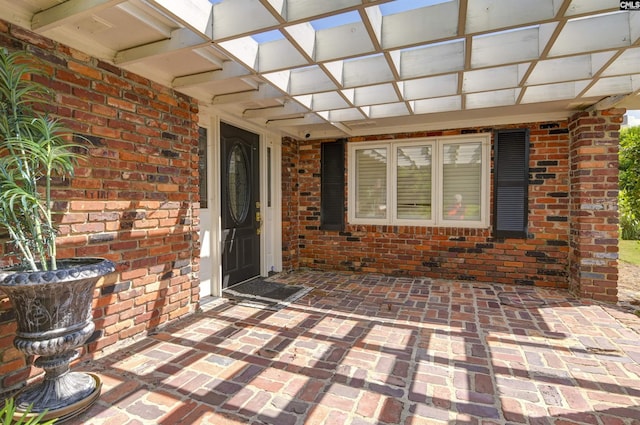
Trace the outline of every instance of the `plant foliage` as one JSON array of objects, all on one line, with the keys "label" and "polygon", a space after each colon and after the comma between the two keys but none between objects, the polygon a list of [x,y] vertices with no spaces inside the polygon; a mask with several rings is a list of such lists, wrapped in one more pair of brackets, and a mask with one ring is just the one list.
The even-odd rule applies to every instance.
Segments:
[{"label": "plant foliage", "polygon": [[4,404],[0,409],[0,425],[51,425],[55,423],[57,419],[52,419],[45,422],[42,419],[46,413],[46,411],[35,416],[31,415],[31,406],[28,407],[22,416],[17,419],[13,419],[16,415],[16,408],[14,400],[12,398],[5,400]]},{"label": "plant foliage", "polygon": [[10,53],[0,48],[0,225],[6,229],[11,239],[16,255],[27,269],[34,270],[53,270],[57,269],[56,256],[56,245],[57,229],[53,219],[51,188],[53,178],[66,178],[72,176],[78,159],[84,156],[78,153],[81,146],[73,142],[72,134],[61,122],[37,111],[37,105],[47,104],[53,96],[46,87],[34,80],[33,76],[46,74],[30,55],[23,51]]},{"label": "plant foliage", "polygon": [[619,182],[620,194],[619,198],[621,235],[622,239],[640,239],[640,126],[623,128],[620,133],[619,172]]}]

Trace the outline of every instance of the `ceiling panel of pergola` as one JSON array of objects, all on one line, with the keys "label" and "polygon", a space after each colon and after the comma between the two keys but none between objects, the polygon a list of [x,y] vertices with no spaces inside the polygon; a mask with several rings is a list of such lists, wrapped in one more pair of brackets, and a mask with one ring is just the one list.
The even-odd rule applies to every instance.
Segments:
[{"label": "ceiling panel of pergola", "polygon": [[621,106],[640,110],[640,12],[622,11],[618,0],[163,0],[0,0],[3,18],[197,98],[204,108],[218,108],[224,114],[297,136],[328,137],[420,129],[429,129],[565,118],[581,108]]}]

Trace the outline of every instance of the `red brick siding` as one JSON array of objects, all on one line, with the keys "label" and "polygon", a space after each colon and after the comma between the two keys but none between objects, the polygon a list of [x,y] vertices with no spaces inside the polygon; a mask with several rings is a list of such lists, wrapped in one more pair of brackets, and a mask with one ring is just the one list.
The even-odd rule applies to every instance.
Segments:
[{"label": "red brick siding", "polygon": [[[569,137],[566,122],[550,122],[503,127],[414,133],[351,138],[349,142],[457,135],[473,132],[490,132],[503,128],[529,128],[531,136],[529,201],[529,239],[494,239],[490,229],[476,229],[400,226],[346,225],[344,232],[319,230],[320,216],[320,141],[299,141],[297,171],[283,174],[283,181],[288,178],[297,180],[299,198],[297,216],[299,221],[297,233],[298,267],[316,269],[389,274],[399,276],[422,276],[436,278],[544,286],[566,288],[568,284],[569,218]],[[290,203],[294,199],[285,197],[284,212],[296,213]],[[294,243],[291,229],[285,228],[284,240]],[[282,186],[295,187],[292,181],[284,181]],[[294,147],[288,144],[286,148],[293,152]],[[290,262],[288,266],[295,268],[297,264]]]},{"label": "red brick siding", "polygon": [[298,228],[299,224],[298,207],[300,197],[299,190],[298,176],[299,172],[298,147],[298,142],[290,138],[283,138],[281,151],[282,157],[282,230],[283,234],[282,239],[282,257],[283,271],[295,270],[299,267],[298,258],[298,239],[299,235]]},{"label": "red brick siding", "polygon": [[606,111],[583,112],[571,117],[569,125],[571,137],[571,224],[570,241],[572,252],[570,259],[570,280],[571,290],[581,296],[604,301],[617,301],[618,215],[618,165],[619,131],[625,109],[611,109]]},{"label": "red brick siding", "polygon": [[[55,190],[54,196],[60,200],[57,204],[60,212],[59,257],[88,256],[108,257],[117,264],[117,272],[101,281],[95,293],[94,314],[97,331],[84,348],[86,352],[92,353],[194,311],[198,302],[198,277],[199,257],[198,234],[197,104],[188,97],[42,37],[0,21],[0,48],[27,49],[42,59],[51,78],[41,80],[55,91],[57,103],[48,106],[49,112],[62,118],[68,125],[91,141],[90,160],[77,168],[75,177]],[[22,385],[30,373],[39,373],[40,369],[31,369],[28,365],[33,359],[26,359],[11,346],[15,330],[14,314],[7,299],[1,299],[0,307],[0,394]]]}]

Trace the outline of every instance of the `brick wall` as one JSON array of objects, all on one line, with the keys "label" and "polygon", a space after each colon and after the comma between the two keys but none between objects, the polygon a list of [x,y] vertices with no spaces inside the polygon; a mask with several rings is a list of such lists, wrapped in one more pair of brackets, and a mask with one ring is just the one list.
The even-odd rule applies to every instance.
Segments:
[{"label": "brick wall", "polygon": [[299,169],[299,161],[298,142],[291,138],[286,137],[282,139],[281,149],[282,165],[282,180],[281,184],[282,194],[282,257],[283,271],[295,270],[299,267],[298,258],[298,240],[299,234],[298,230],[299,222],[298,208],[300,196],[298,179]]},{"label": "brick wall", "polygon": [[[77,168],[75,177],[65,186],[57,187],[54,194],[61,215],[59,257],[88,256],[108,257],[117,264],[117,272],[102,281],[96,291],[94,300],[96,331],[84,349],[90,353],[116,346],[118,342],[194,311],[198,301],[198,232],[197,105],[188,97],[25,30],[0,21],[0,48],[27,49],[42,59],[51,79],[41,81],[55,90],[57,103],[49,106],[49,113],[63,118],[74,131],[87,137],[92,143],[89,162]],[[32,358],[26,358],[11,346],[15,330],[14,314],[7,299],[0,295],[0,394],[16,388],[40,369],[30,369]],[[1,244],[0,250],[6,250],[6,245]]]},{"label": "brick wall", "polygon": [[571,290],[582,296],[604,301],[617,301],[618,215],[618,164],[619,130],[626,109],[611,109],[603,111],[583,112],[571,117],[569,126],[571,137],[571,224],[570,241],[571,247],[570,280]]},{"label": "brick wall", "polygon": [[[515,126],[352,138],[347,142],[354,143],[367,140],[396,139],[457,135],[478,132],[490,132],[503,128],[530,128],[531,139],[529,198],[529,237],[525,239],[494,239],[489,229],[477,229],[398,226],[346,225],[344,232],[320,230],[320,141],[299,141],[297,170],[282,177],[297,180],[299,201],[298,205],[297,250],[299,267],[316,269],[389,274],[399,276],[416,276],[484,282],[510,283],[564,288],[568,287],[570,194],[569,189],[569,138],[567,121],[539,123]],[[283,239],[293,242],[293,237],[287,235],[287,228]],[[296,187],[291,181],[282,186]],[[294,208],[285,204],[290,212]]]}]

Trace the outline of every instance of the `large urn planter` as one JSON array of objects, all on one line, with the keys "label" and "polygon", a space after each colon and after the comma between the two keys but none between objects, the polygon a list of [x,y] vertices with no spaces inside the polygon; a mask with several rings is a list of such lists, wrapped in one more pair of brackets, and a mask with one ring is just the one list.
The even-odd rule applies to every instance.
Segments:
[{"label": "large urn planter", "polygon": [[16,395],[17,414],[24,414],[31,404],[34,415],[46,411],[45,419],[56,418],[65,419],[76,415],[87,409],[99,397],[101,386],[100,378],[96,375],[82,372],[70,372],[70,362],[80,355],[76,349],[87,341],[94,331],[95,327],[92,316],[92,303],[94,290],[99,278],[115,271],[115,264],[108,260],[97,258],[58,260],[58,269],[50,271],[19,271],[3,270],[0,274],[0,287],[8,296],[15,310],[17,325],[14,346],[24,354],[38,356],[34,364],[45,371],[44,379],[26,387]]}]

